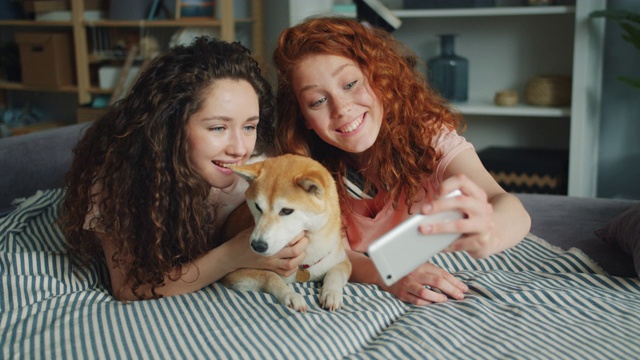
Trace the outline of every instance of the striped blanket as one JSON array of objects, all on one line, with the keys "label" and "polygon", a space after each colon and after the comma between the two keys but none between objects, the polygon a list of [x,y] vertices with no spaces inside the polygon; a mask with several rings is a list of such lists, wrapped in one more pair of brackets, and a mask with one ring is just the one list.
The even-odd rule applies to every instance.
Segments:
[{"label": "striped blanket", "polygon": [[471,289],[464,300],[419,307],[403,303],[372,285],[348,284],[345,290],[345,306],[337,312],[324,311],[317,303],[320,284],[311,282],[293,285],[304,296],[309,306],[308,313],[298,313],[282,306],[271,296],[263,293],[234,291],[215,283],[193,294],[125,304],[112,299],[106,287],[107,271],[100,263],[78,274],[73,272],[64,250],[61,233],[53,224],[62,190],[47,190],[27,199],[18,210],[0,220],[0,358],[49,359],[99,358],[114,359],[333,359],[338,358],[361,359],[625,359],[640,358],[640,280],[608,276],[578,250],[563,251],[550,246],[541,239],[529,234],[517,247],[483,260],[475,260],[462,253],[437,255],[432,261],[465,281]]}]

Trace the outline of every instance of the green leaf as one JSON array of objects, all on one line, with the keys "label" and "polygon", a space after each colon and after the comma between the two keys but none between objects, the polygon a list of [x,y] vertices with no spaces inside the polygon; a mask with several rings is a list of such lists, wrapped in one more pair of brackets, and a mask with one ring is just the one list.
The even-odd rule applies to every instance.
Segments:
[{"label": "green leaf", "polygon": [[640,14],[628,11],[622,10],[598,10],[600,11],[595,11],[590,14],[590,18],[603,17],[613,20],[620,21],[624,21],[624,20],[632,22],[639,23],[640,25]]},{"label": "green leaf", "polygon": [[[622,39],[632,44],[636,49],[640,50],[640,28],[636,27],[632,23],[640,24],[640,14],[622,10],[602,10],[593,12],[589,15],[591,18],[604,17],[618,22],[623,31],[622,35]],[[619,76],[617,79],[633,87],[640,89],[640,79],[635,79],[623,76]]]},{"label": "green leaf", "polygon": [[629,85],[640,89],[640,78],[636,79],[631,78],[623,76],[619,76],[618,79],[623,82],[628,84]]},{"label": "green leaf", "polygon": [[622,34],[622,38],[627,41],[634,45],[636,48],[640,50],[640,28],[638,28],[628,23],[620,23],[621,28],[626,31],[626,34]]}]

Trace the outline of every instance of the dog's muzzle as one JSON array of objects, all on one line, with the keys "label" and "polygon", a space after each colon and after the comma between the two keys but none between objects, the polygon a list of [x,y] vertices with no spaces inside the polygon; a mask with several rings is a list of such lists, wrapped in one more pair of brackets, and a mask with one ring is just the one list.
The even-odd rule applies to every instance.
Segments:
[{"label": "dog's muzzle", "polygon": [[264,241],[260,239],[256,239],[258,240],[253,240],[250,245],[255,252],[260,254],[266,252],[268,249],[268,244]]}]

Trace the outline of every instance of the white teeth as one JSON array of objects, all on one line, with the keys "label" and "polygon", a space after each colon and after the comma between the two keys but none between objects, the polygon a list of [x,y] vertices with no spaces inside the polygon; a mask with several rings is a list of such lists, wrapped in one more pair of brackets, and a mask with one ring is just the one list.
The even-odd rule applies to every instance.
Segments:
[{"label": "white teeth", "polygon": [[340,132],[343,133],[348,133],[353,131],[359,127],[363,120],[361,119],[363,118],[359,118],[358,120],[347,125],[337,130]]},{"label": "white teeth", "polygon": [[213,161],[214,164],[220,167],[229,168],[234,165],[236,164],[232,163],[223,163],[215,161]]}]

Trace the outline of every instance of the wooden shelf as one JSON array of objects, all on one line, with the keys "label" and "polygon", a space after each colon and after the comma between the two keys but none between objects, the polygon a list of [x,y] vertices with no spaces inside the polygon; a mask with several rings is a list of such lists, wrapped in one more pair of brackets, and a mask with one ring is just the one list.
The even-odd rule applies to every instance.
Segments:
[{"label": "wooden shelf", "polygon": [[[213,18],[202,18],[201,17],[192,19],[182,18],[178,20],[103,20],[83,21],[84,26],[91,27],[146,27],[150,28],[157,27],[188,27],[211,26],[218,27],[222,26],[222,22],[220,20]],[[234,23],[245,23],[249,24],[254,22],[254,20],[249,18],[234,19]]]},{"label": "wooden shelf", "polygon": [[217,27],[221,26],[221,22],[216,19],[196,18],[198,19],[191,19],[187,20],[183,19],[179,20],[153,20],[149,21],[145,20],[109,20],[87,21],[83,21],[83,25],[90,27],[169,27],[180,27],[203,26],[213,26]]},{"label": "wooden shelf", "polygon": [[26,20],[0,20],[0,26],[9,27],[73,27],[73,21],[48,21]]},{"label": "wooden shelf", "polygon": [[21,83],[0,80],[0,89],[19,91],[26,91],[49,92],[78,93],[78,86],[63,86],[58,88],[48,87],[42,87],[25,85]]}]

